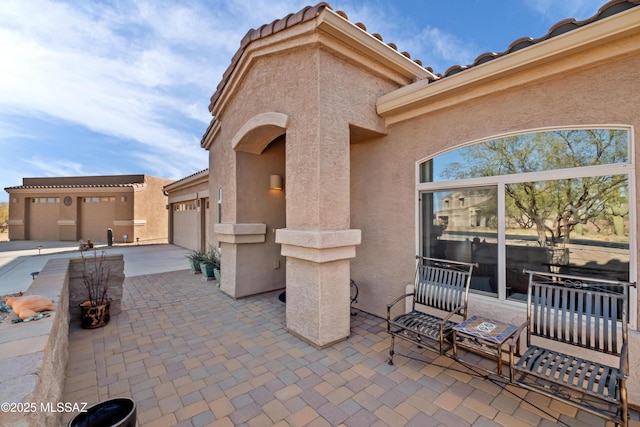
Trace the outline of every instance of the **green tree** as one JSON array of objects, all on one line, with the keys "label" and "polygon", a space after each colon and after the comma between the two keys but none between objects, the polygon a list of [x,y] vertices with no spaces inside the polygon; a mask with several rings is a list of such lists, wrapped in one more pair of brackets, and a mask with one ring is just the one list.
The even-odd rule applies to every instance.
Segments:
[{"label": "green tree", "polygon": [[[459,155],[464,161],[450,164],[445,170],[444,175],[450,178],[458,179],[506,175],[607,164],[619,163],[627,160],[627,131],[608,129],[589,129],[585,130],[568,130],[521,135],[492,140],[461,149]],[[523,228],[536,228],[539,246],[546,245],[549,236],[551,244],[556,244],[562,236],[567,243],[576,226],[611,213],[610,206],[626,205],[627,175],[614,175],[531,182],[525,182],[506,185],[507,205],[507,216]]]},{"label": "green tree", "polygon": [[5,225],[8,221],[8,203],[6,202],[0,202],[0,230],[4,230]]}]

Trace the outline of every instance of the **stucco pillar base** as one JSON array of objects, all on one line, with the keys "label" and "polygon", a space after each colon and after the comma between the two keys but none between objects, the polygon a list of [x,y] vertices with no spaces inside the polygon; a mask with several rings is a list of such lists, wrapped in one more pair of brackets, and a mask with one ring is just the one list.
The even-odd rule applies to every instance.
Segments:
[{"label": "stucco pillar base", "polygon": [[242,290],[241,282],[244,282],[241,271],[236,267],[238,258],[242,258],[240,245],[255,243],[261,243],[265,241],[266,231],[266,224],[254,223],[220,223],[214,225],[213,229],[217,235],[217,239],[221,244],[221,278],[220,289],[225,293],[234,298],[238,298],[249,294]]},{"label": "stucco pillar base", "polygon": [[290,332],[317,347],[322,348],[347,338],[350,333],[350,259],[355,256],[355,246],[360,244],[361,237],[360,230],[300,230],[282,229],[276,231],[276,242],[282,245],[282,255],[287,256],[286,269],[286,327]]},{"label": "stucco pillar base", "polygon": [[266,224],[256,223],[226,223],[214,225],[214,230],[221,245],[221,278],[220,289],[229,296],[237,298],[275,290],[283,288],[285,282],[284,269],[280,269],[280,254],[276,259],[265,257],[265,253],[268,249],[265,245],[267,229]]}]

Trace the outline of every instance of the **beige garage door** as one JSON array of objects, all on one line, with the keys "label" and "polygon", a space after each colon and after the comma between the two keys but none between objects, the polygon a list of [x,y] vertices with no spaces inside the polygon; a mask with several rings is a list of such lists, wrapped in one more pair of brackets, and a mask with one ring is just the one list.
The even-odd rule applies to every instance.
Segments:
[{"label": "beige garage door", "polygon": [[196,250],[200,249],[200,237],[199,233],[200,213],[200,209],[196,205],[196,200],[177,203],[173,204],[173,242],[177,245],[186,248]]},{"label": "beige garage door", "polygon": [[39,198],[33,198],[29,199],[29,240],[60,240],[58,220],[60,215],[60,197],[41,197]]},{"label": "beige garage door", "polygon": [[81,239],[85,241],[90,240],[94,242],[107,242],[107,228],[113,228],[113,222],[115,218],[115,196],[101,196],[99,197],[86,197],[82,199],[80,219],[81,227]]}]

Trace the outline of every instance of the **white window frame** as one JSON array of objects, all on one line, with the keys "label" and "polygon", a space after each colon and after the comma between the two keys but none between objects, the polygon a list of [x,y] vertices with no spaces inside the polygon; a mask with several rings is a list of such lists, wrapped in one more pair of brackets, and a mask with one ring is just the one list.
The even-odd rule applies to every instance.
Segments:
[{"label": "white window frame", "polygon": [[[610,125],[595,124],[589,125],[537,128],[495,135],[455,146],[448,150],[438,152],[415,162],[415,240],[416,254],[420,254],[422,244],[421,239],[422,231],[420,198],[421,192],[436,191],[444,191],[477,187],[497,186],[497,212],[505,213],[505,184],[510,183],[517,183],[577,178],[587,176],[628,174],[629,206],[629,274],[631,282],[637,282],[637,239],[636,184],[634,128],[628,125]],[[420,182],[421,172],[421,164],[448,152],[490,140],[531,133],[574,129],[619,129],[628,131],[628,162],[623,163],[533,172],[517,174],[465,179],[461,184],[461,180],[430,182]],[[506,256],[505,215],[501,213],[498,217],[497,237],[498,251],[498,265],[506,266]],[[637,287],[631,287],[629,294],[629,327],[637,331],[638,292]],[[498,272],[498,295],[497,300],[501,303],[511,303],[507,300],[505,284],[506,274],[503,267]],[[470,297],[496,302],[496,298],[473,293]]]}]

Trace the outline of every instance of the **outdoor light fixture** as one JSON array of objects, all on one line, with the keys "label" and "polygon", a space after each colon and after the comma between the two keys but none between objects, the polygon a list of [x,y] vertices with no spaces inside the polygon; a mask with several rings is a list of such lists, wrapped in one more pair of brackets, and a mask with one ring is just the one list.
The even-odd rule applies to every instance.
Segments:
[{"label": "outdoor light fixture", "polygon": [[271,175],[270,178],[270,189],[273,190],[282,190],[283,186],[283,183],[282,176],[278,175]]}]

